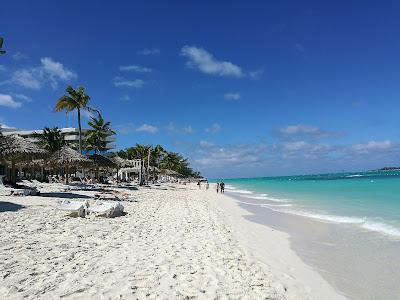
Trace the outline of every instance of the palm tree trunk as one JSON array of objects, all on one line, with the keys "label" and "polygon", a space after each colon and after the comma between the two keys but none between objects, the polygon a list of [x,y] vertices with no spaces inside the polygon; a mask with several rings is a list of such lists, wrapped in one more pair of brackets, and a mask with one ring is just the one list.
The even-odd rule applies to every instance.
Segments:
[{"label": "palm tree trunk", "polygon": [[16,172],[15,161],[13,158],[11,161],[11,172],[10,176],[11,182],[12,185],[16,184]]},{"label": "palm tree trunk", "polygon": [[82,153],[82,138],[81,121],[81,115],[79,107],[78,109],[78,122],[79,138],[79,153],[83,154]]}]

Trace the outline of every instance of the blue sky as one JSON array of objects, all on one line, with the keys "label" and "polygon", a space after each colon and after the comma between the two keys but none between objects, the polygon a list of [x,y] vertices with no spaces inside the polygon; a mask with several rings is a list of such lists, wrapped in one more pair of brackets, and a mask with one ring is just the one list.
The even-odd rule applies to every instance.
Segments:
[{"label": "blue sky", "polygon": [[101,110],[103,115],[117,131],[117,149],[140,143],[163,144],[168,149],[181,152],[189,158],[193,167],[210,177],[230,177],[296,174],[367,169],[400,164],[400,121],[398,117],[400,106],[400,32],[399,3],[395,1],[337,1],[329,3],[318,1],[212,1],[186,2],[124,1],[99,3],[94,1],[3,1],[0,13],[0,34],[5,40],[3,47],[8,53],[0,57],[0,122],[10,127],[37,129],[47,126],[76,126],[76,114],[52,113],[56,99],[63,94],[67,85],[84,85],[91,98],[91,105]]}]

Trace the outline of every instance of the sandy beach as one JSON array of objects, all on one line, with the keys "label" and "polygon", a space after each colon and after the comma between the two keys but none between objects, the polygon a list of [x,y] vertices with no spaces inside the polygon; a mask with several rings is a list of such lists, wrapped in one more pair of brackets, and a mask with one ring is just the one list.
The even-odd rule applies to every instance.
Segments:
[{"label": "sandy beach", "polygon": [[[195,186],[170,185],[163,187],[151,188],[140,188],[136,191],[127,190],[134,202],[123,202],[126,215],[114,218],[106,218],[91,216],[84,218],[72,218],[57,209],[64,193],[35,197],[0,197],[0,299],[47,299],[51,298],[80,299],[94,298],[109,299],[172,299],[211,299],[341,299],[342,297],[315,272],[301,261],[290,249],[287,234],[248,221],[242,216],[248,213],[233,202],[228,196],[217,195],[214,190],[200,191]],[[67,196],[90,200],[94,192],[86,191],[72,191]]]}]

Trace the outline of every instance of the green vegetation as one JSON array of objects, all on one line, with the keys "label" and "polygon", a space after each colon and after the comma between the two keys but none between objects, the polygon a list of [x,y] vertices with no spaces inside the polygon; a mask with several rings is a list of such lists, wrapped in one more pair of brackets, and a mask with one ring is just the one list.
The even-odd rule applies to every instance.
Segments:
[{"label": "green vegetation", "polygon": [[116,134],[110,127],[110,122],[105,122],[101,115],[100,116],[100,112],[98,118],[92,117],[88,124],[91,128],[86,131],[85,134],[84,146],[85,150],[89,151],[93,151],[96,153],[107,151],[107,145],[111,142],[107,140],[111,136]]},{"label": "green vegetation", "polygon": [[43,133],[39,134],[40,133],[36,133],[34,137],[38,139],[38,144],[43,148],[50,153],[53,153],[61,149],[66,143],[62,135],[61,130],[57,127],[51,128],[45,127],[43,131]]},{"label": "green vegetation", "polygon": [[80,86],[75,90],[70,85],[66,89],[67,94],[59,98],[54,109],[57,112],[65,110],[67,113],[72,111],[77,110],[78,121],[79,139],[79,152],[82,153],[82,138],[81,117],[81,111],[84,110],[91,112],[98,111],[95,109],[91,108],[87,105],[90,99],[90,98],[87,94],[86,96],[84,87]]},{"label": "green vegetation", "polygon": [[[117,155],[125,159],[143,159],[146,163],[149,159],[150,161],[150,166],[155,167],[162,169],[167,169],[175,171],[179,173],[185,177],[200,177],[200,173],[193,170],[190,166],[188,160],[178,153],[166,151],[162,146],[158,145],[154,146],[137,144],[133,147],[130,147],[124,150],[118,151]],[[150,153],[150,159],[149,158]]]}]

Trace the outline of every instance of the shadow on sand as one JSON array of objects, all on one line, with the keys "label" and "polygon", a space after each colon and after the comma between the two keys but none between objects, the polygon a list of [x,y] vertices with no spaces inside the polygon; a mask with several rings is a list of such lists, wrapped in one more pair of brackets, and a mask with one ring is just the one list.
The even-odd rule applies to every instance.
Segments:
[{"label": "shadow on sand", "polygon": [[69,199],[77,198],[90,199],[92,198],[92,197],[85,195],[78,194],[67,192],[50,192],[48,193],[41,193],[40,196],[45,197],[66,198]]},{"label": "shadow on sand", "polygon": [[9,202],[0,202],[0,212],[5,212],[10,211],[12,212],[17,211],[25,207],[21,205]]}]

